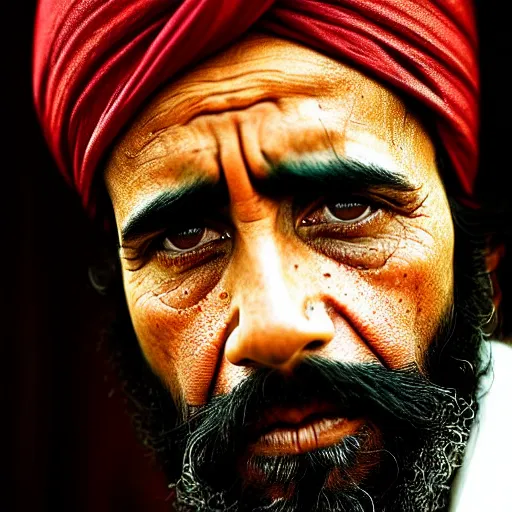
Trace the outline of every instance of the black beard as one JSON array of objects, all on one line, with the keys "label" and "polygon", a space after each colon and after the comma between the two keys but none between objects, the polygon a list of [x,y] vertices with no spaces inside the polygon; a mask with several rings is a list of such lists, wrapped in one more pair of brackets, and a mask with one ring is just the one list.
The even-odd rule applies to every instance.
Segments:
[{"label": "black beard", "polygon": [[[177,510],[190,511],[238,510],[307,511],[343,510],[350,511],[393,510],[427,511],[443,509],[455,469],[460,466],[476,404],[452,390],[433,385],[414,369],[391,371],[377,365],[346,364],[317,358],[308,358],[295,370],[293,378],[285,379],[276,371],[260,370],[249,377],[228,395],[217,397],[174,431],[168,439],[173,445],[168,447],[172,453],[183,453],[181,475],[176,485]],[[277,405],[288,407],[318,402],[318,399],[336,405],[336,415],[348,418],[369,418],[369,424],[336,445],[293,456],[253,456],[243,460],[243,467],[264,473],[264,486],[281,486],[286,497],[269,499],[261,498],[261,488],[248,485],[238,477],[240,455],[245,452],[251,440],[248,433],[263,411]],[[355,481],[354,472],[362,465],[372,464],[372,459],[377,459],[380,469],[362,482]],[[345,484],[341,489],[329,489],[327,479],[334,470]],[[384,440],[384,446],[374,445],[380,432]]]},{"label": "black beard", "polygon": [[[479,360],[485,328],[492,315],[492,289],[485,268],[485,244],[482,239],[469,236],[464,229],[456,225],[455,286],[453,307],[440,322],[438,335],[432,341],[426,359],[427,381],[413,366],[396,372],[373,366],[349,365],[311,358],[298,368],[292,387],[276,373],[263,370],[256,372],[229,395],[218,397],[190,417],[184,412],[178,413],[169,393],[148,368],[140,351],[123,297],[110,341],[114,363],[120,374],[126,391],[136,407],[135,425],[145,445],[152,449],[163,468],[176,494],[175,510],[187,511],[260,510],[290,512],[322,510],[341,511],[429,512],[446,510],[449,502],[449,491],[456,469],[461,464],[471,425],[477,411],[476,395],[479,377],[486,371],[486,363]],[[384,444],[378,464],[366,477],[340,489],[331,489],[324,483],[335,466],[349,482],[355,469],[371,450],[375,431],[364,429],[346,438],[338,445],[291,457],[249,459],[248,463],[263,471],[268,482],[274,482],[290,492],[278,498],[265,498],[262,492],[237,480],[236,461],[247,445],[246,429],[262,410],[270,405],[313,401],[320,396],[336,404],[347,417],[367,417],[382,435]],[[272,384],[272,394],[265,395],[262,391],[263,383]],[[301,389],[300,381],[315,384]],[[273,401],[264,400],[264,396],[273,396]]]}]

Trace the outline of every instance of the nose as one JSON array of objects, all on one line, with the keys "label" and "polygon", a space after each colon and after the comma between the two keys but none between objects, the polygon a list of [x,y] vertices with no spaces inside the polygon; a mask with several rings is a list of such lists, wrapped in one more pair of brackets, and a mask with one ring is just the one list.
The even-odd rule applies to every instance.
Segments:
[{"label": "nose", "polygon": [[269,367],[288,372],[306,355],[311,355],[327,344],[334,337],[334,327],[323,303],[315,298],[307,279],[303,273],[298,273],[290,262],[284,261],[283,251],[278,251],[275,244],[267,238],[245,253],[241,258],[243,262],[236,281],[238,285],[235,302],[238,307],[238,323],[226,342],[225,353],[227,360],[235,365],[260,366]]}]

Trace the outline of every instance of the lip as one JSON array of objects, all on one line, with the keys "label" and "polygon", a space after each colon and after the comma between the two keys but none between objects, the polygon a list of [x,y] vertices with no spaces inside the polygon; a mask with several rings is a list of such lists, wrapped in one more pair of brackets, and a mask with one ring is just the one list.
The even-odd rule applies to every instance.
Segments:
[{"label": "lip", "polygon": [[255,455],[277,456],[282,455],[295,455],[322,448],[338,443],[345,437],[358,431],[365,422],[359,418],[349,418],[339,415],[332,406],[326,404],[299,408],[273,409],[267,413],[258,425],[258,435],[251,447],[251,452]]}]

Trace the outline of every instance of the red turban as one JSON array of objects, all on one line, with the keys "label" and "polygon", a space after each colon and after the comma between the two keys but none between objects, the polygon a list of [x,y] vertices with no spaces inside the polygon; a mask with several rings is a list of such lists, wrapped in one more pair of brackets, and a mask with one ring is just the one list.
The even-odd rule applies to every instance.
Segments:
[{"label": "red turban", "polygon": [[301,42],[335,58],[354,65],[368,74],[418,100],[434,113],[439,135],[450,157],[463,193],[471,197],[477,167],[478,93],[477,38],[472,0],[83,0],[40,0],[35,23],[34,72],[35,104],[46,138],[62,172],[81,194],[85,207],[92,212],[94,208],[94,196],[91,192],[93,177],[111,143],[137,110],[160,85],[171,80],[180,70],[214,52],[248,30],[255,24],[274,34]]}]

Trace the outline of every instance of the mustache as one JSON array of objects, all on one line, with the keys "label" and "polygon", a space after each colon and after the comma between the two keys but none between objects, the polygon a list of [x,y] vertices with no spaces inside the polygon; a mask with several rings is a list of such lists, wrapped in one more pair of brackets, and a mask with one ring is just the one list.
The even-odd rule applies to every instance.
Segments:
[{"label": "mustache", "polygon": [[[361,364],[338,362],[317,357],[309,357],[298,366],[292,376],[284,376],[276,370],[261,369],[254,372],[228,394],[215,397],[188,418],[182,419],[171,437],[175,444],[172,448],[184,454],[182,464],[182,482],[195,482],[204,489],[222,487],[222,483],[236,481],[236,459],[251,443],[250,433],[265,412],[274,407],[286,408],[321,402],[336,405],[336,415],[349,418],[364,417],[380,428],[390,430],[403,441],[419,439],[441,429],[452,418],[454,410],[461,410],[454,391],[431,383],[414,365],[398,370],[391,370],[375,364]],[[345,438],[339,445],[294,456],[257,458],[254,464],[264,469],[273,483],[288,482],[302,470],[325,474],[334,467],[348,468],[356,463],[358,450],[366,444],[365,439],[371,434],[366,430]],[[196,492],[188,487],[187,494],[192,495]],[[220,463],[223,469],[219,472]]]},{"label": "mustache", "polygon": [[326,402],[335,404],[337,412],[346,417],[370,416],[374,419],[391,420],[395,424],[405,424],[416,429],[437,428],[442,420],[436,409],[437,405],[452,396],[452,390],[434,384],[413,364],[401,369],[394,370],[375,364],[348,363],[329,360],[319,357],[308,357],[295,369],[292,376],[285,376],[277,370],[259,369],[249,376],[229,393],[213,397],[209,403],[200,407],[186,419],[182,418],[174,433],[188,435],[198,427],[218,431],[221,441],[226,435],[241,434],[258,421],[263,412],[273,407],[299,407],[305,403]]}]

